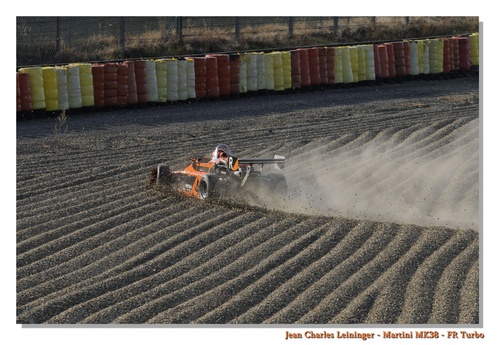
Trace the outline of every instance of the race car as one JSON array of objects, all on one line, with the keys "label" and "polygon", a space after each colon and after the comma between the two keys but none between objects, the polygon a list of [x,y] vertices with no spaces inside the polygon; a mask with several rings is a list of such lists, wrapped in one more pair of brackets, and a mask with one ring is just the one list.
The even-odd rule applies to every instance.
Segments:
[{"label": "race car", "polygon": [[283,197],[287,191],[287,182],[282,170],[284,169],[285,157],[277,155],[272,158],[236,158],[227,144],[218,144],[212,153],[211,157],[191,158],[191,163],[182,170],[171,170],[167,164],[159,164],[151,170],[149,186],[165,186],[186,195],[201,199],[208,199],[227,196],[231,198],[240,197],[265,195],[273,197]]}]

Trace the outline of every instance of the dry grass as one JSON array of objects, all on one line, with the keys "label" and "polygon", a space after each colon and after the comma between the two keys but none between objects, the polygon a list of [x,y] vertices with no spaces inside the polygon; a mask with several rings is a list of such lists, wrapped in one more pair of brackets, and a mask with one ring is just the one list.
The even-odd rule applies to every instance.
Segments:
[{"label": "dry grass", "polygon": [[[183,38],[179,40],[174,29],[163,28],[147,31],[140,34],[127,36],[123,52],[117,37],[111,35],[105,36],[97,36],[78,40],[76,36],[72,43],[72,47],[64,46],[57,53],[53,43],[38,44],[35,50],[18,45],[18,65],[62,63],[113,60],[129,58],[143,58],[202,54],[216,52],[227,52],[257,50],[276,50],[292,47],[395,40],[471,33],[479,30],[479,17],[407,17],[377,17],[375,21],[370,17],[340,17],[337,29],[332,20],[318,21],[295,21],[293,35],[289,35],[288,24],[274,24],[242,25],[239,39],[236,39],[234,26],[208,27],[210,26],[186,27],[182,31]],[[30,56],[23,56],[23,50],[29,52]]]}]

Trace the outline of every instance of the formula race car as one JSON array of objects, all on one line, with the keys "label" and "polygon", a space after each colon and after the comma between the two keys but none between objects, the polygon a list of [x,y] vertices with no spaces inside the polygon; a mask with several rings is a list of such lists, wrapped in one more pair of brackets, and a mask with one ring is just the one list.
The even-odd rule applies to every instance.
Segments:
[{"label": "formula race car", "polygon": [[159,164],[152,171],[150,177],[150,186],[156,185],[169,187],[183,194],[201,199],[217,198],[226,196],[230,198],[251,196],[256,197],[263,194],[273,197],[283,197],[287,191],[287,185],[286,178],[280,170],[284,169],[285,157],[276,155],[272,158],[256,158],[248,159],[235,157],[227,144],[218,144],[213,152],[211,157],[191,158],[191,163],[182,170],[170,170],[169,165]]}]

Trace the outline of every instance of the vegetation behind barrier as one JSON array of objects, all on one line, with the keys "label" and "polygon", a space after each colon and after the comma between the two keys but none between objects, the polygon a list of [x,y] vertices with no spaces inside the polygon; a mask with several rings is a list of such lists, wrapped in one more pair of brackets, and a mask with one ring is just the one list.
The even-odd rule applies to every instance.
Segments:
[{"label": "vegetation behind barrier", "polygon": [[155,57],[191,55],[220,52],[282,49],[286,47],[295,47],[363,42],[395,40],[470,33],[479,31],[479,17],[474,17],[17,17],[17,66],[43,65]]}]

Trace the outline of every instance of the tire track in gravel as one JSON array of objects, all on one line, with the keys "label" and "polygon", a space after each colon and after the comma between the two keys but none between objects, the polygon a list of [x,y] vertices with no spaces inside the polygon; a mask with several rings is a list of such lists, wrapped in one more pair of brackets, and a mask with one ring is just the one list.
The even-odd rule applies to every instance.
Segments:
[{"label": "tire track in gravel", "polygon": [[[68,123],[69,132],[55,135],[52,119],[28,121],[17,124],[17,323],[94,324],[112,323],[205,324],[467,324],[480,322],[479,163],[479,101],[477,80],[471,77],[452,80],[417,82],[247,99],[156,107],[70,117]],[[209,154],[217,142],[230,143],[238,157],[271,157],[276,153],[287,157],[286,173],[290,192],[286,199],[272,203],[267,200],[204,202],[146,188],[151,168],[161,162],[180,169],[190,158]]]}]

